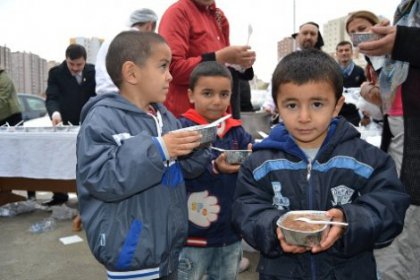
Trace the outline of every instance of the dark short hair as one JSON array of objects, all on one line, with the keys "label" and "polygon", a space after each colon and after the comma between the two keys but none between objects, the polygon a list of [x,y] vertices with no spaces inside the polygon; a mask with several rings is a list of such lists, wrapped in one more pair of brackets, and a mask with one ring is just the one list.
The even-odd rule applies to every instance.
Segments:
[{"label": "dark short hair", "polygon": [[344,41],[346,40],[339,42],[336,46],[336,50],[338,50],[338,47],[347,45],[351,45],[350,46],[352,50],[352,43],[348,41]]},{"label": "dark short hair", "polygon": [[77,44],[70,44],[67,48],[65,54],[66,58],[68,58],[71,60],[73,60],[78,59],[82,57],[83,57],[85,61],[87,57],[86,49],[81,45]]},{"label": "dark short hair", "polygon": [[277,65],[272,77],[272,96],[276,105],[277,103],[277,92],[281,85],[288,83],[293,83],[298,85],[302,85],[311,82],[315,82],[324,81],[330,83],[330,84],[334,90],[337,102],[342,95],[343,87],[343,79],[341,71],[338,64],[331,56],[319,50],[313,49],[306,49],[308,50],[297,51],[285,56]]},{"label": "dark short hair", "polygon": [[228,78],[231,82],[232,80],[232,76],[228,68],[225,66],[215,61],[206,61],[197,65],[193,70],[190,76],[189,85],[189,89],[193,90],[197,83],[200,77],[223,77]]},{"label": "dark short hair", "polygon": [[109,47],[106,57],[106,69],[114,84],[119,88],[122,82],[122,67],[125,62],[130,61],[139,66],[143,66],[146,60],[150,57],[153,50],[153,46],[157,44],[166,44],[166,41],[159,34],[152,32],[140,32],[132,30],[130,31],[125,31],[118,34],[112,41]]}]

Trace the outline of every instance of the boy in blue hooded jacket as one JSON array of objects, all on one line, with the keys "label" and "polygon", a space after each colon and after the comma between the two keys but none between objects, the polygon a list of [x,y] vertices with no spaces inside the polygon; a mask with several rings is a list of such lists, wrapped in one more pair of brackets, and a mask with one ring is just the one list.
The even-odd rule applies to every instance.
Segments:
[{"label": "boy in blue hooded jacket", "polygon": [[119,92],[100,95],[88,102],[82,110],[82,123],[77,140],[77,186],[80,212],[90,248],[96,259],[106,267],[108,279],[148,280],[153,279],[171,280],[176,278],[179,254],[187,237],[188,223],[184,178],[196,177],[202,173],[209,158],[209,153],[207,149],[192,151],[200,145],[201,135],[195,131],[171,132],[181,128],[181,124],[162,104],[166,97],[172,76],[169,72],[169,66],[171,59],[171,52],[163,37],[154,33],[140,33],[136,31],[125,31],[116,36],[110,45],[106,60],[107,69]]},{"label": "boy in blue hooded jacket", "polygon": [[[272,94],[280,115],[282,122],[272,130],[268,138],[253,147],[254,152],[242,166],[239,174],[233,209],[233,220],[247,242],[262,252],[258,269],[262,280],[298,279],[377,279],[373,248],[388,245],[402,230],[405,213],[410,201],[397,175],[394,163],[389,156],[377,148],[360,139],[360,135],[354,127],[342,118],[337,118],[344,101],[342,94],[343,84],[341,72],[337,64],[329,55],[317,50],[306,50],[289,54],[277,65],[272,77]],[[318,245],[307,247],[288,244],[276,224],[279,217],[291,210],[323,210],[332,220],[349,222],[349,227],[332,226]]]}]

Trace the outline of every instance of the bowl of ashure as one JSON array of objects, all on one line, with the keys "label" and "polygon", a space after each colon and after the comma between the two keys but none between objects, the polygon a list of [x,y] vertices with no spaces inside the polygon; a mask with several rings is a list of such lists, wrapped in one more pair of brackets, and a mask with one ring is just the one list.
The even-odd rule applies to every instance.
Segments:
[{"label": "bowl of ashure", "polygon": [[226,153],[226,162],[230,164],[242,164],[245,160],[252,152],[251,150],[227,150],[223,151]]},{"label": "bowl of ashure", "polygon": [[352,33],[351,36],[351,40],[353,44],[354,47],[357,47],[360,43],[365,42],[371,41],[378,40],[382,37],[381,36],[375,33],[367,32],[359,32],[357,33]]},{"label": "bowl of ashure", "polygon": [[201,141],[200,141],[202,145],[205,145],[210,143],[217,139],[217,126],[211,125],[195,125],[193,126],[187,127],[173,131],[173,132],[186,131],[198,131],[202,136]]},{"label": "bowl of ashure", "polygon": [[308,218],[314,220],[324,220],[329,222],[330,218],[326,216],[326,211],[302,210],[300,211],[290,211],[281,216],[277,221],[277,226],[280,228],[285,239],[288,244],[301,246],[308,247],[312,247],[319,244],[323,237],[329,231],[329,226],[324,224],[312,224],[302,221],[295,220],[298,218]]}]

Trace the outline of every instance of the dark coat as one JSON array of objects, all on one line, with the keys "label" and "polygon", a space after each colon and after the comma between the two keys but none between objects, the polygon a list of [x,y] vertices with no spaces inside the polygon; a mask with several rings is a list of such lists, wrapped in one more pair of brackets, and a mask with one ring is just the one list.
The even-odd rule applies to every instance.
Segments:
[{"label": "dark coat", "polygon": [[96,95],[95,90],[95,69],[93,64],[86,63],[83,73],[82,83],[79,85],[75,77],[70,73],[65,60],[61,64],[50,69],[48,79],[48,83],[46,93],[47,96],[46,101],[46,105],[50,118],[55,111],[60,112],[64,124],[68,124],[69,122],[74,125],[79,125],[80,121],[80,116],[81,110],[84,105],[89,99],[91,97]]},{"label": "dark coat", "polygon": [[363,68],[355,64],[353,70],[350,75],[346,76],[343,76],[343,87],[347,88],[356,87],[360,87],[363,82],[367,80],[366,79]]},{"label": "dark coat", "polygon": [[[210,223],[207,227],[200,226],[195,224],[189,219],[189,236],[187,242],[187,246],[208,247],[219,247],[228,245],[241,240],[240,235],[234,231],[231,221],[231,208],[233,201],[233,195],[236,187],[237,173],[228,174],[224,173],[215,174],[212,170],[212,165],[209,159],[206,171],[196,178],[185,180],[188,196],[207,191],[209,196],[217,198],[217,206],[220,206],[220,211],[217,215],[218,218]],[[248,144],[253,142],[251,135],[245,131],[239,120],[229,119],[224,122],[226,128],[223,137],[218,136],[216,140],[212,142],[212,146],[228,150],[246,150]],[[198,114],[194,109],[191,109],[179,119],[184,127],[200,124],[204,124],[193,117]],[[211,160],[215,160],[220,154],[220,152],[212,150],[212,156]],[[199,199],[197,203],[201,203]]]},{"label": "dark coat", "polygon": [[[373,248],[389,245],[402,230],[404,222],[405,212],[409,205],[409,198],[397,176],[394,164],[390,156],[361,139],[357,130],[341,118],[331,123],[328,134],[313,161],[309,162],[305,154],[296,144],[282,124],[275,127],[268,138],[254,146],[254,151],[240,169],[232,212],[234,223],[241,231],[243,237],[252,246],[262,253],[258,270],[265,275],[275,275],[274,279],[377,279]],[[307,253],[297,254],[283,253],[276,235],[276,220],[289,210],[328,210],[334,207],[341,209],[349,225],[343,235],[329,250],[316,254]]]},{"label": "dark coat", "polygon": [[392,59],[410,62],[408,77],[402,85],[402,97],[404,125],[404,142],[403,157],[401,171],[401,179],[405,186],[407,191],[411,196],[411,204],[420,205],[420,140],[420,54],[418,46],[420,45],[420,28],[416,27],[397,26],[397,31],[396,38],[392,54]]}]

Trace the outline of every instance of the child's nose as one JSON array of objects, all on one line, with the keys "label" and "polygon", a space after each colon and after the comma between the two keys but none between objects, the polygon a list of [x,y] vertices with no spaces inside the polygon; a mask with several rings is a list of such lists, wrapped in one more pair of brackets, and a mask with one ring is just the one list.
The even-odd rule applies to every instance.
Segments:
[{"label": "child's nose", "polygon": [[305,108],[302,108],[299,112],[299,121],[302,122],[306,122],[310,121],[311,117],[309,109]]}]

